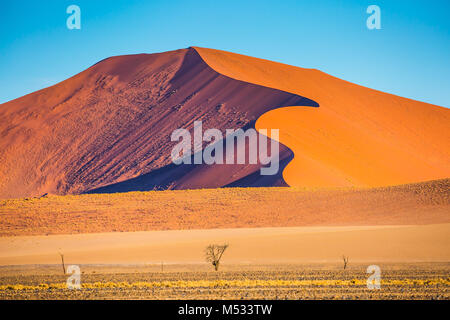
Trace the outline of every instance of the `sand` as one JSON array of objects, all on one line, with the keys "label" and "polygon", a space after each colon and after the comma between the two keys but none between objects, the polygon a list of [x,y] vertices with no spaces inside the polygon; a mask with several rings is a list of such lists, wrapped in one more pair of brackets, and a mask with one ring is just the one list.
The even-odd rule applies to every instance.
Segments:
[{"label": "sand", "polygon": [[[60,263],[58,252],[63,252],[68,264],[103,263],[203,263],[203,248],[210,243],[230,243],[224,261],[232,263],[290,263],[318,261],[337,262],[344,253],[353,261],[407,261],[449,261],[449,208],[448,178],[450,174],[450,113],[448,109],[372,90],[336,78],[317,70],[300,68],[212,49],[190,48],[163,53],[123,56],[108,58],[73,77],[56,85],[0,105],[0,198],[21,198],[45,194],[73,194],[90,192],[109,193],[102,196],[94,194],[72,198],[56,197],[10,200],[1,202],[0,265]],[[282,172],[268,179],[259,175],[260,165],[173,166],[169,155],[175,142],[170,142],[171,131],[183,127],[191,129],[194,120],[202,120],[205,128],[235,128],[280,129]],[[183,189],[217,188],[227,186],[292,186],[271,190],[213,189],[197,192],[149,194],[145,193],[109,194],[113,192]],[[416,183],[397,187],[377,188],[408,183]]]},{"label": "sand", "polygon": [[8,237],[0,238],[0,265],[37,264],[57,264],[61,261],[58,252],[64,253],[66,264],[125,264],[158,263],[204,263],[203,250],[209,243],[228,243],[230,246],[223,258],[223,263],[273,263],[278,264],[304,262],[336,262],[342,259],[343,254],[350,256],[350,261],[375,263],[388,262],[413,262],[450,261],[450,253],[448,249],[450,245],[450,224],[417,226],[369,226],[323,227],[261,228],[224,229],[136,232],[42,236]]}]

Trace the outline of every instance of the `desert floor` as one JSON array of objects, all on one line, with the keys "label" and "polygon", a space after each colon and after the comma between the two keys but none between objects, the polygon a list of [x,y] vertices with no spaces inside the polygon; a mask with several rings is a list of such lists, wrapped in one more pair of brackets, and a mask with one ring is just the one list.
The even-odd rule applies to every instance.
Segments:
[{"label": "desert floor", "polygon": [[367,280],[370,275],[366,273],[367,264],[350,263],[345,271],[340,263],[321,264],[241,265],[224,264],[221,271],[215,272],[205,264],[186,264],[164,265],[162,271],[160,265],[81,265],[81,289],[67,289],[66,284],[67,275],[64,276],[60,265],[37,265],[1,267],[0,282],[0,299],[450,299],[449,263],[380,263],[381,277],[380,289],[368,289]]},{"label": "desert floor", "polygon": [[[283,188],[231,189],[143,192],[108,195],[53,196],[0,201],[0,299],[131,298],[156,299],[241,299],[261,298],[388,299],[406,298],[417,299],[450,299],[450,225],[448,179],[418,184],[369,189],[309,190]],[[204,249],[209,244],[230,244],[221,261],[220,271],[215,273],[205,259]],[[67,290],[60,254],[64,256],[65,265],[78,265],[81,269],[82,290]],[[382,290],[369,290],[366,286],[368,265],[379,265],[382,275]],[[343,271],[342,255],[349,256],[349,266]]]},{"label": "desert floor", "polygon": [[[450,299],[450,264],[449,239],[450,223],[437,225],[401,226],[311,227],[221,229],[135,232],[38,236],[0,237],[0,299]],[[223,257],[220,272],[214,272],[211,265],[204,261],[204,249],[209,243],[230,244]],[[66,267],[75,264],[80,267],[82,288],[78,290],[67,290],[66,281],[69,276],[63,274],[59,252],[63,253]],[[378,265],[381,270],[381,290],[369,290],[366,283],[368,276],[366,270],[369,265]],[[344,271],[342,258],[344,254],[349,257],[349,266]]]}]

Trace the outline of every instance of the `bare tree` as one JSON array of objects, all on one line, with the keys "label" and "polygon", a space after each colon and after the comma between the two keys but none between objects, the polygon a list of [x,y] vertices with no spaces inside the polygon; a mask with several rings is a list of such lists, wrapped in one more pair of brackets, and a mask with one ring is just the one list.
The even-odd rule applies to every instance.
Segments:
[{"label": "bare tree", "polygon": [[215,269],[215,271],[218,271],[219,267],[220,261],[224,252],[228,247],[228,244],[221,245],[217,245],[213,244],[208,246],[205,251],[206,257],[206,261],[212,263]]},{"label": "bare tree", "polygon": [[64,260],[64,253],[63,255],[60,251],[59,253],[61,257],[61,261],[64,274],[66,274],[66,270]]},{"label": "bare tree", "polygon": [[343,256],[343,260],[344,264],[343,269],[345,270],[347,266],[349,258],[344,255]]}]

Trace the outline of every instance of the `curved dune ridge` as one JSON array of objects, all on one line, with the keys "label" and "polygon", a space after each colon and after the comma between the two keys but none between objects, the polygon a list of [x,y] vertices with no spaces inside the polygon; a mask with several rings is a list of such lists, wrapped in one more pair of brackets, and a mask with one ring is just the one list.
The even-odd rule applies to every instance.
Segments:
[{"label": "curved dune ridge", "polygon": [[313,69],[305,69],[265,60],[217,50],[196,47],[203,60],[216,71],[232,78],[300,95],[314,100],[319,104],[319,108],[309,108],[287,107],[269,111],[257,120],[256,128],[280,128],[280,141],[294,152],[294,159],[288,164],[283,173],[283,178],[290,186],[317,187],[363,186],[370,187],[409,183],[450,177],[450,110],[445,108],[404,98],[356,85]]},{"label": "curved dune ridge", "polygon": [[[170,156],[173,147],[177,142],[170,142],[171,133],[177,128],[186,128],[193,132],[193,121],[202,120],[204,129],[217,128],[223,132],[227,129],[250,128],[261,115],[273,108],[294,105],[317,106],[316,102],[301,96],[283,91],[233,79],[216,72],[205,63],[193,48],[154,54],[143,54],[113,57],[103,60],[77,75],[53,86],[0,105],[0,198],[12,198],[41,195],[45,193],[68,194],[89,192],[100,193],[170,189],[216,188],[226,186],[287,186],[280,174],[272,176],[260,176],[259,171],[261,164],[212,165],[173,165]],[[291,160],[293,154],[288,148],[280,146],[281,168]]]}]

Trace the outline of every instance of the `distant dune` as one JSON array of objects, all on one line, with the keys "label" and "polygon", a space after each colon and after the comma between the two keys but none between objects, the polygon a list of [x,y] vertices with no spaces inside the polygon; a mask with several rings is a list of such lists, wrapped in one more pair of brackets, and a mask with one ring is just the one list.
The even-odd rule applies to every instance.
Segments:
[{"label": "distant dune", "polygon": [[286,227],[309,226],[339,226],[416,225],[450,223],[450,179],[415,184],[376,188],[309,189],[291,188],[229,188],[190,190],[176,190],[106,194],[93,194],[56,196],[52,195],[42,198],[31,198],[11,200],[0,200],[0,237],[84,233],[127,232],[137,231],[232,228]]},{"label": "distant dune", "polygon": [[[71,194],[90,192],[101,193],[169,189],[214,188],[228,186],[293,186],[308,187],[383,186],[446,178],[450,177],[450,111],[444,108],[399,97],[358,86],[315,70],[300,68],[212,49],[190,48],[163,53],[120,56],[106,59],[69,79],[50,87],[0,105],[0,198],[14,198],[40,195],[44,193]],[[258,171],[261,165],[171,165],[170,152],[175,143],[170,141],[170,134],[175,129],[184,127],[192,130],[194,120],[202,120],[205,128],[280,128],[281,170],[277,176],[261,176]]]}]

